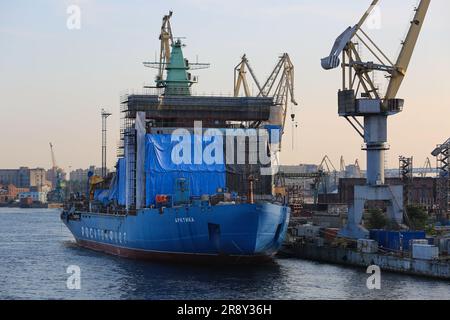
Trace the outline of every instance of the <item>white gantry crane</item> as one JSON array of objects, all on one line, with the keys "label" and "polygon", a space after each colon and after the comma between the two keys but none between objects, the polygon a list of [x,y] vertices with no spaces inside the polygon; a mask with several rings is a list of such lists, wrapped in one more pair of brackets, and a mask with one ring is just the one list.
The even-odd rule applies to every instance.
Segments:
[{"label": "white gantry crane", "polygon": [[[378,0],[374,0],[368,9],[356,25],[348,28],[337,38],[329,56],[321,60],[322,67],[327,70],[342,67],[342,88],[338,94],[338,113],[347,120],[364,140],[365,144],[364,149],[367,154],[367,185],[354,187],[354,201],[349,207],[348,221],[346,226],[339,234],[344,237],[355,238],[365,238],[368,234],[367,230],[362,227],[361,223],[365,202],[372,200],[382,200],[388,203],[388,217],[401,225],[403,218],[402,186],[386,186],[384,176],[384,163],[385,151],[389,149],[387,142],[387,117],[400,113],[403,109],[404,100],[397,98],[397,94],[404,79],[431,0],[421,0],[419,4],[415,9],[415,14],[406,37],[402,43],[401,51],[394,64],[361,27],[378,3]],[[384,73],[389,81],[386,92],[383,94],[372,78],[375,73]],[[373,59],[365,62],[359,52],[363,46]],[[357,117],[363,117],[362,123]]]}]

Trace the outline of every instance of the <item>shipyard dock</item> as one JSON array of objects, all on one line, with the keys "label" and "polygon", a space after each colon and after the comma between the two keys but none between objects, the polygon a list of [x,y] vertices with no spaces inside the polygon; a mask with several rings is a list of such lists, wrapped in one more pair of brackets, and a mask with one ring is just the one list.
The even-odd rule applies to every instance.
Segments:
[{"label": "shipyard dock", "polygon": [[400,257],[393,255],[374,253],[366,253],[351,249],[327,246],[318,246],[314,244],[302,243],[298,242],[285,247],[281,250],[280,255],[290,257],[295,257],[303,259],[335,264],[366,268],[372,265],[378,266],[382,271],[386,271],[426,277],[437,278],[445,280],[450,280],[450,260],[427,260],[415,259],[407,257]]},{"label": "shipyard dock", "polygon": [[311,224],[299,224],[299,219],[294,218],[291,222],[284,244],[279,253],[280,258],[296,258],[326,263],[365,268],[374,265],[385,271],[446,280],[450,280],[450,238],[446,236],[433,237],[429,236],[423,231],[412,231],[370,230],[370,239],[361,239],[355,240],[339,236],[340,228],[326,228]]}]

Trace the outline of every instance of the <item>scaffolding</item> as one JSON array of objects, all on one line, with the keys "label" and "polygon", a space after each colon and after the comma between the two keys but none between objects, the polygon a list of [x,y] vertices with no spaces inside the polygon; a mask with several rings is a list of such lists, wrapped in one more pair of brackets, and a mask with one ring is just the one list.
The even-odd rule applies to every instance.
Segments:
[{"label": "scaffolding", "polygon": [[[286,182],[286,175],[290,175],[278,170],[278,172],[274,177],[275,193],[277,197],[282,198],[283,202],[287,203],[290,207],[292,216],[297,217],[301,215],[303,207],[305,202],[304,197],[304,191],[300,183],[289,184],[289,186]],[[296,174],[295,177],[299,177]]]},{"label": "scaffolding", "polygon": [[450,143],[450,138],[446,142],[441,145],[438,145],[432,153],[433,156],[436,157],[438,174],[437,178],[436,191],[436,200],[438,207],[436,212],[442,216],[448,215],[450,208]]},{"label": "scaffolding", "polygon": [[411,188],[413,177],[413,157],[408,157],[400,156],[399,159],[399,175],[403,183],[403,196],[404,206],[405,208],[409,204],[409,193]]},{"label": "scaffolding", "polygon": [[297,185],[294,185],[288,186],[287,191],[289,201],[288,202],[291,209],[291,211],[292,215],[296,217],[300,216],[305,203],[304,198],[304,194],[301,185],[295,184]]},{"label": "scaffolding", "polygon": [[126,194],[125,198],[127,210],[134,210],[136,201],[136,150],[136,139],[135,118],[131,113],[128,107],[128,95],[123,95],[120,99],[121,125],[120,128],[120,139],[118,149],[118,157],[125,158],[126,164]]}]

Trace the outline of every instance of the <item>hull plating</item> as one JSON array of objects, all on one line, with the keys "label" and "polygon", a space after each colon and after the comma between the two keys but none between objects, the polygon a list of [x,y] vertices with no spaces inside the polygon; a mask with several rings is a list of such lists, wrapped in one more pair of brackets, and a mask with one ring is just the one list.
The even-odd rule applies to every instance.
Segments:
[{"label": "hull plating", "polygon": [[287,228],[289,217],[289,208],[278,205],[266,203],[262,204],[249,204],[206,206],[189,206],[166,208],[162,212],[158,209],[143,209],[138,211],[136,215],[110,215],[80,212],[76,220],[65,211],[61,217],[80,245],[92,249],[120,256],[141,259],[181,260],[206,261],[219,261],[230,260],[235,262],[262,261],[272,257],[282,245]]}]

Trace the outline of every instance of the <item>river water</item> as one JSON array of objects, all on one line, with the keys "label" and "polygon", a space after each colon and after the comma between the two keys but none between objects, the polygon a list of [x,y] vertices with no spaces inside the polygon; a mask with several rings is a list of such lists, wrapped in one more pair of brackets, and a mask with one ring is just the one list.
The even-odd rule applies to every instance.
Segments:
[{"label": "river water", "polygon": [[[290,299],[445,299],[450,300],[450,282],[388,273],[381,273],[381,290],[369,290],[366,286],[367,275],[363,269],[356,269],[293,259],[277,259],[273,264],[260,266],[198,266],[137,261],[120,258],[80,248],[76,245],[72,236],[59,219],[59,211],[51,209],[32,209],[0,208],[0,299]],[[68,289],[67,284],[68,277],[67,268],[72,265],[80,266],[80,289]]]}]

